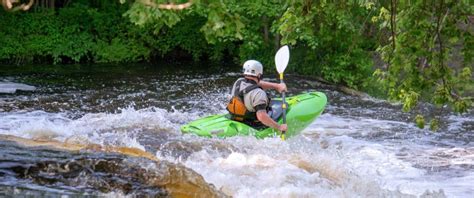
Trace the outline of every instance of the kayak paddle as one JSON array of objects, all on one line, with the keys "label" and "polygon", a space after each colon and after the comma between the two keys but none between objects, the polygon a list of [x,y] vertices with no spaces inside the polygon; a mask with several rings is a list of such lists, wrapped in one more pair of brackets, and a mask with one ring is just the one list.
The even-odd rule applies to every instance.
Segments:
[{"label": "kayak paddle", "polygon": [[[280,79],[280,83],[284,83],[284,72],[288,64],[289,60],[289,49],[287,45],[285,45],[278,50],[275,56],[275,60],[276,68],[279,74]],[[286,112],[287,106],[285,100],[285,93],[283,90],[282,94],[282,98],[283,120],[283,124],[286,124]],[[285,135],[286,131],[282,131],[281,135],[281,139],[285,141]]]}]

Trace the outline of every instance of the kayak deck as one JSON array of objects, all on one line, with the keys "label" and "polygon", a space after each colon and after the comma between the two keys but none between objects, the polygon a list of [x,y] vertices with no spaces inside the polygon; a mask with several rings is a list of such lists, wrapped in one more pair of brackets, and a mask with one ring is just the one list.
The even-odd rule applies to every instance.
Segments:
[{"label": "kayak deck", "polygon": [[[227,114],[221,114],[219,115],[211,115],[191,122],[181,127],[181,131],[184,133],[191,133],[199,136],[208,137],[230,137],[239,135],[243,136],[252,135],[258,138],[270,137],[279,135],[279,132],[271,128],[266,128],[259,130],[253,128],[243,123],[229,119],[231,115]],[[287,116],[288,131],[286,132],[286,136],[290,137],[299,133],[311,123],[316,118],[322,113],[326,105],[327,101],[326,95],[321,92],[309,92],[286,98],[286,102],[288,103]],[[280,101],[279,104],[281,104],[281,98],[277,98],[273,101]],[[281,123],[282,119],[280,117],[277,123]]]}]

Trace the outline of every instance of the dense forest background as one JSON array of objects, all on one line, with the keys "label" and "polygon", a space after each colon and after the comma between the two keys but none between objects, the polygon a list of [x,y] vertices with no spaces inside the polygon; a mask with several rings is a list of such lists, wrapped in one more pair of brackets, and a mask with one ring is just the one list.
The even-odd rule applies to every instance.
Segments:
[{"label": "dense forest background", "polygon": [[[0,12],[0,62],[7,64],[51,64],[133,62],[151,62],[159,60],[181,61],[185,60],[241,63],[248,58],[262,61],[268,71],[273,71],[273,55],[281,45],[291,45],[290,72],[318,77],[326,81],[365,91],[373,95],[403,102],[404,111],[412,110],[420,100],[432,103],[440,108],[448,108],[461,113],[472,109],[474,90],[472,71],[474,50],[474,5],[468,1],[447,0],[417,1],[387,0],[381,1],[359,0],[331,2],[306,0],[231,0],[227,1],[207,0],[179,1],[141,0],[38,0],[25,12],[7,8]],[[417,119],[418,126],[423,127],[425,121],[421,114]],[[438,121],[434,117],[429,123],[434,130]]]}]

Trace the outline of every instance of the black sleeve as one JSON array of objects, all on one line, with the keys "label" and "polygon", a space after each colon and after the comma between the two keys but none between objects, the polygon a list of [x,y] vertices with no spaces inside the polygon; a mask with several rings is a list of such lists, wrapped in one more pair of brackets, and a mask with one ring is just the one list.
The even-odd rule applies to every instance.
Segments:
[{"label": "black sleeve", "polygon": [[266,112],[266,109],[267,105],[265,104],[261,104],[254,107],[254,108],[257,113],[259,110],[265,110]]}]

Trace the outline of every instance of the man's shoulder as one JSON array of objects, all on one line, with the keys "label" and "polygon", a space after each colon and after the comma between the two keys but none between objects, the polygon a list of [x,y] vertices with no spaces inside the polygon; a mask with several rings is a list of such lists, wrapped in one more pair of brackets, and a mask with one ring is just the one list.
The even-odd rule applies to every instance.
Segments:
[{"label": "man's shoulder", "polygon": [[255,97],[266,97],[267,95],[267,94],[262,88],[258,87],[259,88],[256,88],[253,90],[249,92],[249,94]]},{"label": "man's shoulder", "polygon": [[239,77],[235,82],[241,81],[246,79],[244,77]]}]

